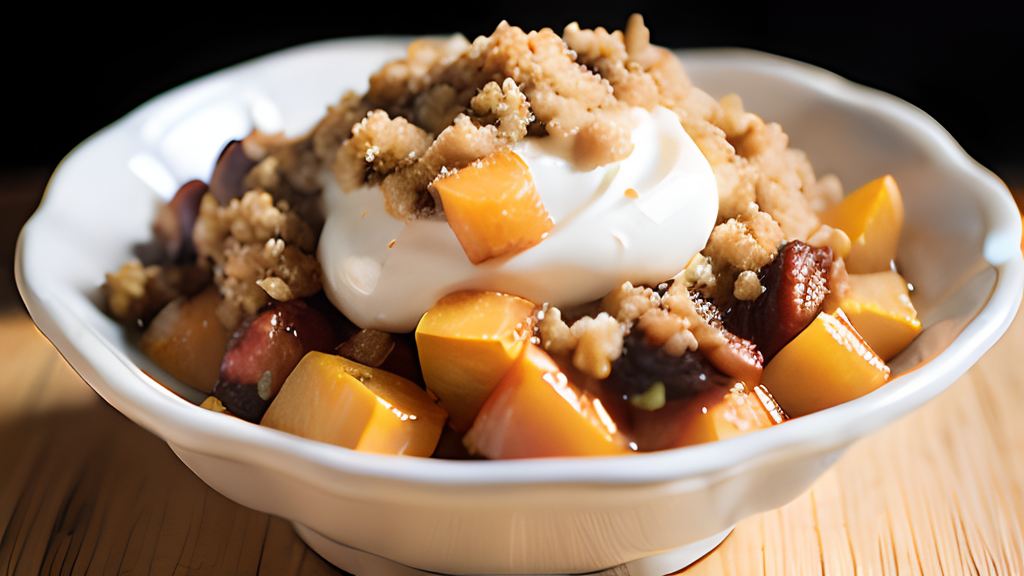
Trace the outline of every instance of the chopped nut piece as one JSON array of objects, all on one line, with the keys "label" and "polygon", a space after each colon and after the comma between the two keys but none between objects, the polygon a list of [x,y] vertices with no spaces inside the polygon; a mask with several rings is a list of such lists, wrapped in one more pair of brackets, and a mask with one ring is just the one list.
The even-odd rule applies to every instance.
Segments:
[{"label": "chopped nut piece", "polygon": [[635,287],[629,282],[625,282],[617,289],[608,294],[602,301],[601,308],[616,318],[619,322],[627,325],[639,318],[650,309],[660,305],[660,295],[649,287]]},{"label": "chopped nut piece", "polygon": [[845,258],[850,252],[852,243],[848,235],[842,230],[823,224],[818,230],[807,239],[807,244],[813,247],[818,247],[829,246],[832,250],[835,257],[840,258]]}]

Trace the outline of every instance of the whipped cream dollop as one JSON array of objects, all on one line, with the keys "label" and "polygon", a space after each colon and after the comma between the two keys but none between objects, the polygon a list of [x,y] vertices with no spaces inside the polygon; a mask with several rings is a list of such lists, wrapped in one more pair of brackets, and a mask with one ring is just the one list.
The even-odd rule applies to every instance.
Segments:
[{"label": "whipped cream dollop", "polygon": [[653,285],[675,276],[706,243],[717,218],[718,196],[713,170],[672,111],[660,107],[650,111],[634,109],[633,152],[624,160],[588,171],[577,171],[542,138],[527,138],[512,149],[527,163],[543,203],[555,223],[547,238],[517,255],[472,265],[447,221],[427,219],[403,221],[388,215],[381,190],[371,185],[345,194],[326,170],[323,179],[327,217],[318,248],[325,292],[334,305],[358,326],[392,332],[413,331],[421,316],[443,296],[462,289],[483,289],[515,294],[536,302],[565,307],[600,298],[626,281]]}]

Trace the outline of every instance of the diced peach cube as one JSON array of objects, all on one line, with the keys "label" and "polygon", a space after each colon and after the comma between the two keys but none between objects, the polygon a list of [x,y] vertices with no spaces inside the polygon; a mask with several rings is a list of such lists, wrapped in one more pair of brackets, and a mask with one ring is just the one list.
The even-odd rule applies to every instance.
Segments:
[{"label": "diced peach cube", "polygon": [[840,309],[833,315],[822,312],[766,365],[762,374],[762,383],[789,416],[799,417],[855,399],[876,389],[887,381],[890,373],[889,368],[863,340]]},{"label": "diced peach cube", "polygon": [[839,204],[826,211],[822,216],[823,222],[846,233],[851,242],[850,252],[845,258],[847,270],[852,273],[868,273],[889,270],[895,257],[904,218],[904,207],[899,189],[892,175],[887,175],[863,186],[849,195]]},{"label": "diced peach cube", "polygon": [[574,386],[543,349],[533,344],[527,344],[485,404],[463,440],[469,451],[493,459],[611,455],[627,453],[624,440],[600,401]]},{"label": "diced peach cube", "polygon": [[460,433],[468,430],[481,407],[522,349],[524,341],[530,336],[536,305],[528,300],[508,294],[484,291],[462,291],[444,297],[423,316],[417,327],[415,336],[423,377],[428,390],[438,398],[440,406],[449,413],[449,426]]},{"label": "diced peach cube", "polygon": [[850,289],[840,302],[840,307],[857,331],[882,360],[888,361],[904,349],[921,332],[921,324],[909,296],[908,284],[900,274],[892,270],[868,274],[853,274],[849,276]]},{"label": "diced peach cube", "polygon": [[545,208],[526,164],[520,157],[510,150],[505,149],[479,160],[468,166],[435,181],[433,185],[440,198],[449,224],[471,262],[477,264],[493,258],[514,255],[536,245],[544,239],[553,226],[553,221]]},{"label": "diced peach cube", "polygon": [[217,381],[221,364],[230,334],[221,324],[214,313],[222,298],[216,287],[212,285],[190,298],[179,298],[166,305],[154,318],[143,334],[139,342],[140,349],[159,366],[185,384],[209,394]]},{"label": "diced peach cube", "polygon": [[446,417],[445,412],[435,404],[425,391],[410,381],[384,371],[364,366],[339,356],[314,351],[307,354],[293,370],[259,424],[310,439],[367,452],[428,457],[437,445]]}]

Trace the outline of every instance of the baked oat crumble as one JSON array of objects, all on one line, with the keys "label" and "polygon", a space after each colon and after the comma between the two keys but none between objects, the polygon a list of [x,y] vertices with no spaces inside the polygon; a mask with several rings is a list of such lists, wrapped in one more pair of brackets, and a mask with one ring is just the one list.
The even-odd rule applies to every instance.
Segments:
[{"label": "baked oat crumble", "polygon": [[[822,225],[816,213],[842,199],[842,187],[834,175],[817,178],[804,152],[792,148],[781,127],[745,110],[741,99],[733,93],[718,100],[694,86],[672,51],[650,44],[650,34],[639,15],[632,16],[623,31],[583,30],[573,22],[559,35],[548,28],[528,33],[503,21],[491,35],[470,41],[460,36],[412,42],[405,59],[389,63],[372,76],[366,94],[346,93],[309,134],[290,141],[279,135],[253,134],[242,143],[254,166],[244,179],[248,192],[222,206],[210,196],[204,197],[193,234],[200,265],[208,267],[224,298],[217,315],[230,328],[272,300],[284,301],[308,296],[320,291],[320,271],[314,255],[322,221],[318,175],[328,166],[344,192],[369,184],[381,186],[389,214],[400,219],[443,217],[443,210],[430,185],[438,178],[534,134],[552,139],[579,170],[619,161],[631,154],[631,107],[671,109],[712,166],[719,193],[718,219],[705,248],[678,277],[659,287],[624,285],[606,296],[596,311],[566,320],[556,305],[547,304],[537,326],[537,338],[550,353],[571,358],[575,368],[597,379],[604,378],[623,349],[623,337],[632,330],[642,330],[647,343],[675,356],[701,348],[706,352],[726,345],[718,329],[710,326],[693,302],[753,301],[764,291],[756,272],[771,262],[784,242],[799,240],[848,251],[848,237]],[[131,264],[107,281],[111,313],[120,318],[144,318],[172,296],[162,268]]]}]

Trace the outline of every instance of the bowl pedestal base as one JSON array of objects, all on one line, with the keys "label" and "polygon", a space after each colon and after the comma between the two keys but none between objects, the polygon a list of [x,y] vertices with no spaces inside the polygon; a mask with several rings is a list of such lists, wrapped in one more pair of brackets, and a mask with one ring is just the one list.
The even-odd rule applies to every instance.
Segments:
[{"label": "bowl pedestal base", "polygon": [[[346,545],[333,540],[297,522],[293,522],[294,529],[303,541],[326,560],[338,567],[357,576],[438,576],[437,572],[423,571]],[[675,572],[693,563],[718,546],[734,528],[732,527],[705,539],[648,557],[636,560],[600,571],[585,573],[588,576],[664,576]]]}]

